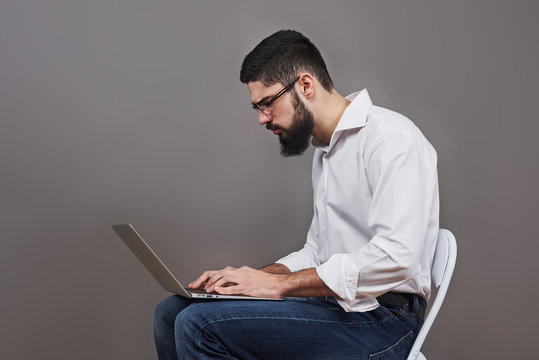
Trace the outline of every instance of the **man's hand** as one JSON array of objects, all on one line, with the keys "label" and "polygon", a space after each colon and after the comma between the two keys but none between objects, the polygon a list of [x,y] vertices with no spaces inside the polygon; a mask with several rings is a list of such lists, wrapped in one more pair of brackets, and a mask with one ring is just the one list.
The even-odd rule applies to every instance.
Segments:
[{"label": "man's hand", "polygon": [[222,271],[232,269],[236,269],[234,268],[229,266],[224,269],[220,270],[211,270],[205,271],[194,281],[189,284],[188,287],[192,289],[197,289],[204,285],[205,290],[207,291],[207,286],[206,285],[208,280],[210,279],[219,272]]},{"label": "man's hand", "polygon": [[272,274],[264,271],[254,269],[246,266],[243,266],[239,268],[227,267],[221,270],[211,271],[206,271],[197,279],[188,286],[194,289],[199,288],[204,285],[204,289],[208,292],[215,292],[221,294],[239,294],[258,297],[279,298],[283,297],[282,288],[281,284],[283,275]]},{"label": "man's hand", "polygon": [[279,298],[287,296],[298,296],[302,297],[321,296],[337,296],[334,292],[326,286],[324,282],[320,279],[314,268],[307,269],[292,273],[276,274],[244,266],[240,268],[228,267],[222,270],[210,271],[206,271],[196,280],[188,286],[194,289],[204,286],[205,291],[228,295],[235,294],[239,294],[258,297]]}]

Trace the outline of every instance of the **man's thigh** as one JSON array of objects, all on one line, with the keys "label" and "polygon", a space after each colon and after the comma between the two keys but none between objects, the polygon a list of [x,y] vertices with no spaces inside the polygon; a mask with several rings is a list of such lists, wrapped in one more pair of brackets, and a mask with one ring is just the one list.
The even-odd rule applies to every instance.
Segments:
[{"label": "man's thigh", "polygon": [[415,338],[417,325],[408,319],[383,307],[365,313],[346,313],[333,299],[317,298],[303,298],[280,301],[215,301],[191,304],[178,315],[175,325],[176,345],[179,354],[184,353],[194,357],[256,359],[367,359],[370,354],[378,353],[383,354],[385,350],[395,345],[407,351]]}]

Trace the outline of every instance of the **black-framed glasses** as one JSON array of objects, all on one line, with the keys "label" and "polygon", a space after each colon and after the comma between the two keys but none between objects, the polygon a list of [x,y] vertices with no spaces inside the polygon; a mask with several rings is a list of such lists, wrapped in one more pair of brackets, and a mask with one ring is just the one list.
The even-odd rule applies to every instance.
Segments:
[{"label": "black-framed glasses", "polygon": [[300,78],[299,76],[291,82],[275,95],[268,100],[263,99],[257,103],[252,103],[252,108],[255,110],[260,111],[266,115],[269,116],[272,112],[272,110],[271,105],[280,97],[293,87],[293,86]]}]

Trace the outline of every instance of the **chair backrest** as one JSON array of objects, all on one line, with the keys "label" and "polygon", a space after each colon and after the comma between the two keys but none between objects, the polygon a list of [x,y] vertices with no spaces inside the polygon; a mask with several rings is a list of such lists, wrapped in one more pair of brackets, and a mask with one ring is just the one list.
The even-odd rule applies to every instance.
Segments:
[{"label": "chair backrest", "polygon": [[426,337],[440,309],[446,295],[456,262],[457,250],[457,246],[455,238],[449,230],[444,229],[440,229],[438,235],[435,253],[431,271],[432,281],[436,287],[439,287],[437,294],[426,317],[423,325],[416,339],[407,360],[426,359],[420,352],[421,348]]}]

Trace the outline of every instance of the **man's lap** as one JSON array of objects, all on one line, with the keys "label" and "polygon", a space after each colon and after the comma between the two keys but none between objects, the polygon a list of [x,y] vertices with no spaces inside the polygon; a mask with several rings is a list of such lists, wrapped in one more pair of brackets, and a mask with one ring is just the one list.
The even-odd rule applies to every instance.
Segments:
[{"label": "man's lap", "polygon": [[235,300],[221,300],[192,301],[176,296],[172,296],[161,303],[167,303],[167,311],[161,310],[162,316],[169,316],[168,323],[174,326],[177,349],[179,353],[184,351],[182,347],[189,343],[191,348],[185,351],[209,351],[204,348],[204,341],[219,342],[223,347],[218,351],[229,352],[240,358],[295,358],[308,356],[308,358],[365,358],[370,354],[380,352],[396,343],[400,338],[408,341],[402,345],[408,348],[416,334],[417,325],[406,316],[402,316],[396,311],[382,306],[372,311],[361,313],[344,311],[333,298],[292,298],[281,301]]}]

